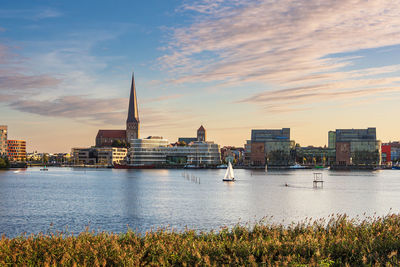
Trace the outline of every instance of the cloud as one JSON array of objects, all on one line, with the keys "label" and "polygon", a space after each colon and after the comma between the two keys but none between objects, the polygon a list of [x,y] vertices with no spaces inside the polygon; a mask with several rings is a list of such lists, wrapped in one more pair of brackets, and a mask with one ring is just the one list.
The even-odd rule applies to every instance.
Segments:
[{"label": "cloud", "polygon": [[23,90],[37,88],[45,88],[54,87],[58,86],[61,81],[60,79],[49,75],[25,75],[18,73],[8,73],[0,70],[0,91],[7,90],[15,91],[16,90]]},{"label": "cloud", "polygon": [[[19,111],[49,117],[56,117],[73,119],[80,122],[98,125],[116,125],[124,127],[126,121],[128,108],[128,98],[93,98],[83,95],[75,95],[73,96],[63,96],[55,99],[39,100],[34,99],[24,100],[19,100],[9,103],[8,106]],[[167,128],[173,126],[184,125],[196,116],[185,110],[176,110],[169,108],[159,108],[147,107],[141,108],[139,105],[139,114],[141,123],[147,128]],[[2,95],[0,95],[0,101],[2,101]],[[10,99],[5,97],[5,101]]]},{"label": "cloud", "polygon": [[70,118],[82,120],[94,121],[99,123],[114,124],[121,124],[124,118],[123,114],[127,111],[127,98],[102,99],[90,98],[86,96],[78,95],[74,96],[65,96],[51,100],[19,100],[11,103],[8,105],[12,108],[22,112],[26,112],[43,116],[58,117]]},{"label": "cloud", "polygon": [[[356,68],[355,62],[360,56],[349,56],[350,52],[396,45],[400,45],[400,10],[396,0],[375,1],[361,0],[340,0],[336,1],[314,0],[310,1],[306,0],[296,1],[286,0],[212,1],[206,0],[185,3],[180,9],[195,13],[192,25],[174,29],[164,55],[158,59],[165,69],[170,69],[176,83],[199,82],[218,82],[229,85],[238,85],[248,82],[267,84],[269,88],[284,88],[281,90],[266,90],[243,100],[245,102],[253,101],[263,105],[267,102],[306,99],[325,99],[329,97],[357,97],[394,89],[398,84],[399,65],[387,66],[364,69]],[[393,75],[390,79],[380,80],[375,77],[381,75]]]},{"label": "cloud", "polygon": [[142,103],[147,103],[158,102],[165,101],[169,100],[176,99],[183,97],[183,95],[181,94],[174,94],[172,95],[162,96],[153,98],[143,99]]},{"label": "cloud", "polygon": [[19,19],[34,20],[38,20],[50,18],[54,18],[62,16],[62,13],[55,9],[46,7],[46,8],[24,9],[0,9],[0,18],[5,19]]}]

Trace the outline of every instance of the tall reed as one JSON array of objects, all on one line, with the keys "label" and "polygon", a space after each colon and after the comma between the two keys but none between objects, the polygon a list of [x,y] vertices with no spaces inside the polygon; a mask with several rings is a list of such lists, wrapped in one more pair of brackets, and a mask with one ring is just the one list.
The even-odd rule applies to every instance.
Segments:
[{"label": "tall reed", "polygon": [[364,220],[351,219],[344,215],[332,215],[325,219],[314,221],[310,219],[288,226],[260,223],[252,227],[237,225],[231,229],[223,228],[216,232],[197,232],[193,230],[178,232],[162,229],[148,232],[142,235],[131,231],[119,234],[103,232],[98,233],[86,231],[76,235],[60,233],[53,234],[23,235],[11,239],[3,236],[0,241],[0,266],[160,266],[169,266],[173,265],[192,266],[239,265],[254,266],[259,265],[332,266],[357,265],[378,265],[399,266],[400,238],[400,215],[393,214],[382,217],[370,217]]}]

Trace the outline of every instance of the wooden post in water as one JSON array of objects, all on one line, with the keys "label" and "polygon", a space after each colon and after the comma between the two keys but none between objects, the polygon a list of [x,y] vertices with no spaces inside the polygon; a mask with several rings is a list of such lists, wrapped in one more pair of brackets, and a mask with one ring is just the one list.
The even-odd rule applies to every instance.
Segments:
[{"label": "wooden post in water", "polygon": [[322,173],[314,173],[313,188],[318,188],[320,184],[321,189],[322,187],[323,189],[323,184]]}]

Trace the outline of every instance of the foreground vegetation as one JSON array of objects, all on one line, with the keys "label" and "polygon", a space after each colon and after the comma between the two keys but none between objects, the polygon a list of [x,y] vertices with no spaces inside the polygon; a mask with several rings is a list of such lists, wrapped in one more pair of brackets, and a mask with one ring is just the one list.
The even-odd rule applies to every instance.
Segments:
[{"label": "foreground vegetation", "polygon": [[3,236],[0,242],[0,266],[95,266],[184,265],[194,266],[225,265],[298,265],[338,266],[347,265],[400,265],[399,255],[400,249],[400,215],[390,215],[379,218],[369,218],[363,221],[355,219],[349,219],[344,215],[328,217],[328,221],[320,220],[315,222],[311,220],[289,226],[261,223],[253,227],[236,226],[232,229],[224,228],[217,232],[197,233],[191,230],[178,233],[173,231],[159,230],[142,235],[129,231],[123,234],[84,232],[78,235],[58,233],[46,235],[24,236],[10,239]]}]

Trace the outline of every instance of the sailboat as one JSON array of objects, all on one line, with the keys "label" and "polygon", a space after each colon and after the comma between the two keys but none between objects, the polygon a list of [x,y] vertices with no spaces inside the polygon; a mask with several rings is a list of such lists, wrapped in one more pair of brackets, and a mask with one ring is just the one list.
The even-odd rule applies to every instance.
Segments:
[{"label": "sailboat", "polygon": [[229,162],[228,167],[226,171],[225,175],[223,179],[223,181],[229,182],[233,182],[235,181],[233,169],[231,162]]}]

